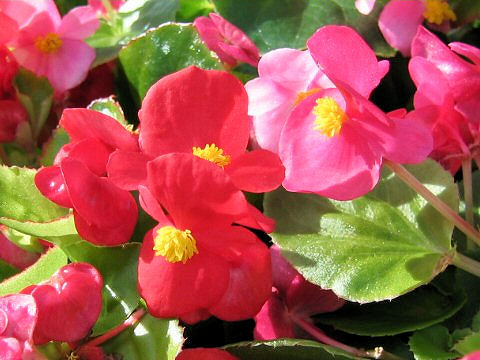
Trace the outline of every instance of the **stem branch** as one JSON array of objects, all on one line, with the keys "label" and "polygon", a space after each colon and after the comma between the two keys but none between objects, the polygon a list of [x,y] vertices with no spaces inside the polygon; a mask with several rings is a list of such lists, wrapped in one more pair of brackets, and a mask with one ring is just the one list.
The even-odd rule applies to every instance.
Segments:
[{"label": "stem branch", "polygon": [[[474,226],[473,202],[472,169],[472,161],[470,158],[462,161],[463,186],[464,188],[465,212],[465,216],[468,223]],[[474,245],[471,238],[467,238],[467,249],[473,249]]]},{"label": "stem branch", "polygon": [[456,253],[455,256],[452,261],[452,264],[465,271],[477,276],[478,277],[480,277],[480,262],[477,261],[470,258],[459,253]]},{"label": "stem branch", "polygon": [[393,172],[409,186],[423,197],[438,211],[447,219],[453,223],[456,227],[470,238],[480,246],[480,233],[470,224],[465,220],[455,211],[429,190],[421,183],[406,169],[401,165],[390,161],[384,158],[384,164],[390,168]]}]

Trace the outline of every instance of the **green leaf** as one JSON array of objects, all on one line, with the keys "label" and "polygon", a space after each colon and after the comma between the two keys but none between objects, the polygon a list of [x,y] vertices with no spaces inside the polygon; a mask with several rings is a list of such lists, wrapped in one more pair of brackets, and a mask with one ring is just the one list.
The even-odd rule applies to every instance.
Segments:
[{"label": "green leaf", "polygon": [[179,352],[183,342],[183,330],[178,324],[178,320],[159,319],[147,314],[142,319],[136,326],[128,328],[118,335],[104,344],[102,346],[106,353],[120,354],[123,359],[134,360],[173,360]]},{"label": "green leaf", "polygon": [[38,241],[36,237],[22,233],[9,227],[7,227],[2,231],[10,241],[18,246],[23,249],[30,252],[36,252],[40,253],[43,252],[44,248]]},{"label": "green leaf", "polygon": [[11,277],[19,272],[20,271],[6,262],[2,260],[0,260],[0,282],[4,281],[6,279]]},{"label": "green leaf", "polygon": [[120,51],[119,58],[129,82],[135,92],[138,104],[145,95],[147,91],[157,80],[166,75],[192,65],[207,69],[220,69],[220,64],[217,58],[212,54],[199,38],[198,33],[192,25],[178,24],[166,24],[156,29],[149,31],[144,35],[133,40],[125,47]]},{"label": "green leaf", "polygon": [[[417,194],[410,191],[393,175],[386,172],[383,181],[372,194],[350,201],[334,201],[312,194],[297,194],[279,190],[265,195],[264,208],[266,214],[276,220],[276,229],[272,240],[282,248],[282,254],[310,281],[327,289],[331,289],[342,298],[358,302],[371,302],[394,298],[428,282],[448,265],[453,251],[450,242],[453,226],[447,222]],[[409,168],[413,173],[429,177],[425,184],[454,208],[458,205],[458,196],[451,177],[447,177],[442,169],[430,162]]]},{"label": "green leaf", "polygon": [[178,0],[137,0],[135,1],[130,1],[121,8],[119,12],[115,13],[113,18],[109,20],[101,19],[99,28],[96,33],[87,39],[88,44],[96,49],[96,57],[94,66],[113,60],[117,56],[120,49],[132,39],[140,35],[149,29],[156,27],[164,23],[175,20],[175,14],[178,8]]},{"label": "green leaf", "polygon": [[465,355],[480,349],[480,333],[478,332],[477,332],[467,336],[458,342],[453,346],[453,349],[463,355]]},{"label": "green leaf", "polygon": [[272,341],[263,341],[243,342],[226,346],[223,348],[241,360],[248,360],[252,359],[259,360],[309,360],[313,359],[320,360],[336,360],[359,359],[343,351],[311,340],[289,339],[281,339]]},{"label": "green leaf", "polygon": [[29,115],[33,138],[36,139],[40,133],[48,117],[53,99],[53,89],[48,80],[44,77],[38,77],[33,73],[27,70],[20,68],[13,81],[18,97],[20,101],[27,111]]},{"label": "green leaf", "polygon": [[6,218],[0,218],[0,223],[1,223],[24,234],[47,239],[47,240],[52,237],[56,237],[72,235],[77,233],[74,222],[73,215],[69,215],[57,219],[53,221],[41,223],[37,222],[24,222],[13,220]]},{"label": "green leaf", "polygon": [[332,325],[337,329],[357,335],[378,336],[395,335],[401,333],[422,329],[443,321],[457,312],[465,304],[466,298],[464,292],[459,292],[453,296],[445,296],[441,294],[432,287],[426,286],[390,301],[360,305],[353,303],[348,303],[341,309],[333,313],[319,315],[314,318],[321,323]]},{"label": "green leaf", "polygon": [[0,284],[0,297],[9,294],[17,293],[28,286],[35,284],[48,279],[52,275],[61,267],[67,264],[67,257],[63,251],[59,248],[56,247],[49,250],[36,262],[34,264],[15,276],[8,279],[1,283]]},{"label": "green leaf", "polygon": [[[68,214],[68,209],[63,208],[55,204],[46,198],[39,192],[34,183],[34,178],[36,170],[24,168],[0,166],[0,192],[1,196],[0,207],[0,223],[5,223],[5,225],[10,226],[10,221],[23,222],[46,223]],[[15,227],[15,229],[24,232],[20,229]]]},{"label": "green leaf", "polygon": [[87,0],[55,0],[55,2],[61,14],[64,15],[73,8],[77,6],[82,6],[87,5]]},{"label": "green leaf", "polygon": [[459,354],[450,350],[452,340],[447,328],[436,324],[435,326],[415,332],[411,337],[409,343],[410,349],[414,354],[416,360],[445,360],[458,358]]},{"label": "green leaf", "polygon": [[64,129],[59,127],[54,130],[49,140],[45,144],[42,149],[42,153],[39,159],[41,166],[52,166],[54,162],[55,157],[61,148],[61,147],[70,142],[69,136]]},{"label": "green leaf", "polygon": [[461,24],[472,22],[480,16],[480,3],[476,0],[451,0],[450,4],[457,17],[457,21]]},{"label": "green leaf", "polygon": [[126,120],[122,109],[119,103],[115,101],[113,96],[106,98],[98,99],[92,102],[88,107],[88,109],[95,110],[111,117],[117,120],[121,124],[125,126],[129,126]]},{"label": "green leaf", "polygon": [[207,14],[214,11],[214,6],[211,0],[180,0],[180,6],[178,11],[176,15],[176,21],[181,22],[193,22],[196,17],[209,15]]},{"label": "green leaf", "polygon": [[378,55],[386,57],[392,56],[396,53],[385,41],[378,28],[378,16],[382,7],[387,0],[377,1],[375,9],[368,17],[360,14],[354,5],[354,1],[336,0],[244,0],[240,1],[222,0],[214,0],[217,11],[225,18],[241,28],[256,44],[263,53],[275,49],[284,47],[301,49],[306,47],[306,41],[318,28],[330,24],[340,24],[349,25],[357,30],[360,34],[373,48]]},{"label": "green leaf", "polygon": [[48,239],[58,245],[67,254],[69,259],[74,262],[87,262],[94,266],[101,274],[104,282],[102,311],[98,320],[93,330],[93,335],[98,335],[103,333],[122,323],[134,310],[138,306],[139,300],[139,295],[137,289],[137,271],[138,259],[140,247],[140,243],[128,243],[120,246],[110,247],[105,247],[95,246],[83,240],[77,235]]}]

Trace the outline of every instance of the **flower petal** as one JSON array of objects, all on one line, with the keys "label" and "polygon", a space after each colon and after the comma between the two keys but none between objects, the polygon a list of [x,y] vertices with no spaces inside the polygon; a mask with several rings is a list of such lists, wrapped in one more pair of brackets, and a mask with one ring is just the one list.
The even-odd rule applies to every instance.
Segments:
[{"label": "flower petal", "polygon": [[82,40],[94,34],[100,24],[95,11],[89,6],[78,6],[69,11],[63,18],[57,31],[61,37],[76,40]]},{"label": "flower petal", "polygon": [[110,155],[107,166],[108,177],[110,181],[120,188],[128,191],[137,190],[140,185],[146,185],[147,181],[147,163],[151,158],[140,152],[130,152],[119,150],[117,150]]}]

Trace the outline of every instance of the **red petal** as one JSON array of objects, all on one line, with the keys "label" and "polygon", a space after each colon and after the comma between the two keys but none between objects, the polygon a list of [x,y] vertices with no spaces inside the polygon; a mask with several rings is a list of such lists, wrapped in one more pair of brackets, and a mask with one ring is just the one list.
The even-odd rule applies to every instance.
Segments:
[{"label": "red petal", "polygon": [[238,360],[238,358],[230,354],[224,350],[213,348],[197,348],[193,349],[187,349],[183,350],[176,358],[176,360]]},{"label": "red petal", "polygon": [[38,171],[35,177],[35,184],[41,193],[50,200],[61,206],[69,208],[73,207],[70,197],[67,190],[61,170],[59,166],[52,166],[43,168]]},{"label": "red petal", "polygon": [[112,153],[108,161],[107,167],[108,177],[110,181],[122,189],[127,190],[136,190],[141,185],[146,185],[147,179],[147,163],[151,158],[142,153],[138,152],[128,152],[120,150],[117,150]]}]

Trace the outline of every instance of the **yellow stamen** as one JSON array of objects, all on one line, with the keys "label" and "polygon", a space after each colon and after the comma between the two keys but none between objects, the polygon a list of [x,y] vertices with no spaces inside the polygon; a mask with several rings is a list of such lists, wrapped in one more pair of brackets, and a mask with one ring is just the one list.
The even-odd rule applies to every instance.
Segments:
[{"label": "yellow stamen", "polygon": [[208,144],[202,149],[199,147],[193,147],[193,154],[196,156],[214,163],[222,168],[225,166],[229,165],[231,161],[231,157],[223,154],[223,149],[219,148],[214,144]]},{"label": "yellow stamen", "polygon": [[426,8],[424,14],[424,18],[429,22],[437,25],[441,25],[445,20],[455,21],[457,18],[455,14],[449,5],[445,0],[426,0],[425,4]]},{"label": "yellow stamen", "polygon": [[312,113],[317,116],[314,122],[314,129],[320,132],[324,135],[330,138],[339,134],[341,130],[343,124],[347,117],[345,113],[335,100],[331,97],[324,97],[316,100],[317,105],[313,109]]},{"label": "yellow stamen", "polygon": [[156,256],[164,256],[167,261],[172,263],[181,262],[185,264],[194,254],[198,254],[198,250],[196,246],[196,240],[192,235],[190,230],[187,229],[183,231],[179,230],[172,226],[164,226],[159,229],[155,238],[154,239],[154,245],[153,249]]},{"label": "yellow stamen", "polygon": [[70,352],[70,353],[66,355],[66,360],[78,360],[81,358],[73,351]]},{"label": "yellow stamen", "polygon": [[294,104],[296,106],[302,101],[309,96],[318,92],[322,89],[319,88],[313,88],[307,91],[302,91],[297,94]]},{"label": "yellow stamen", "polygon": [[57,34],[53,33],[46,34],[48,35],[37,37],[35,40],[35,45],[36,49],[44,53],[49,54],[57,52],[61,46],[62,46],[63,42]]}]

